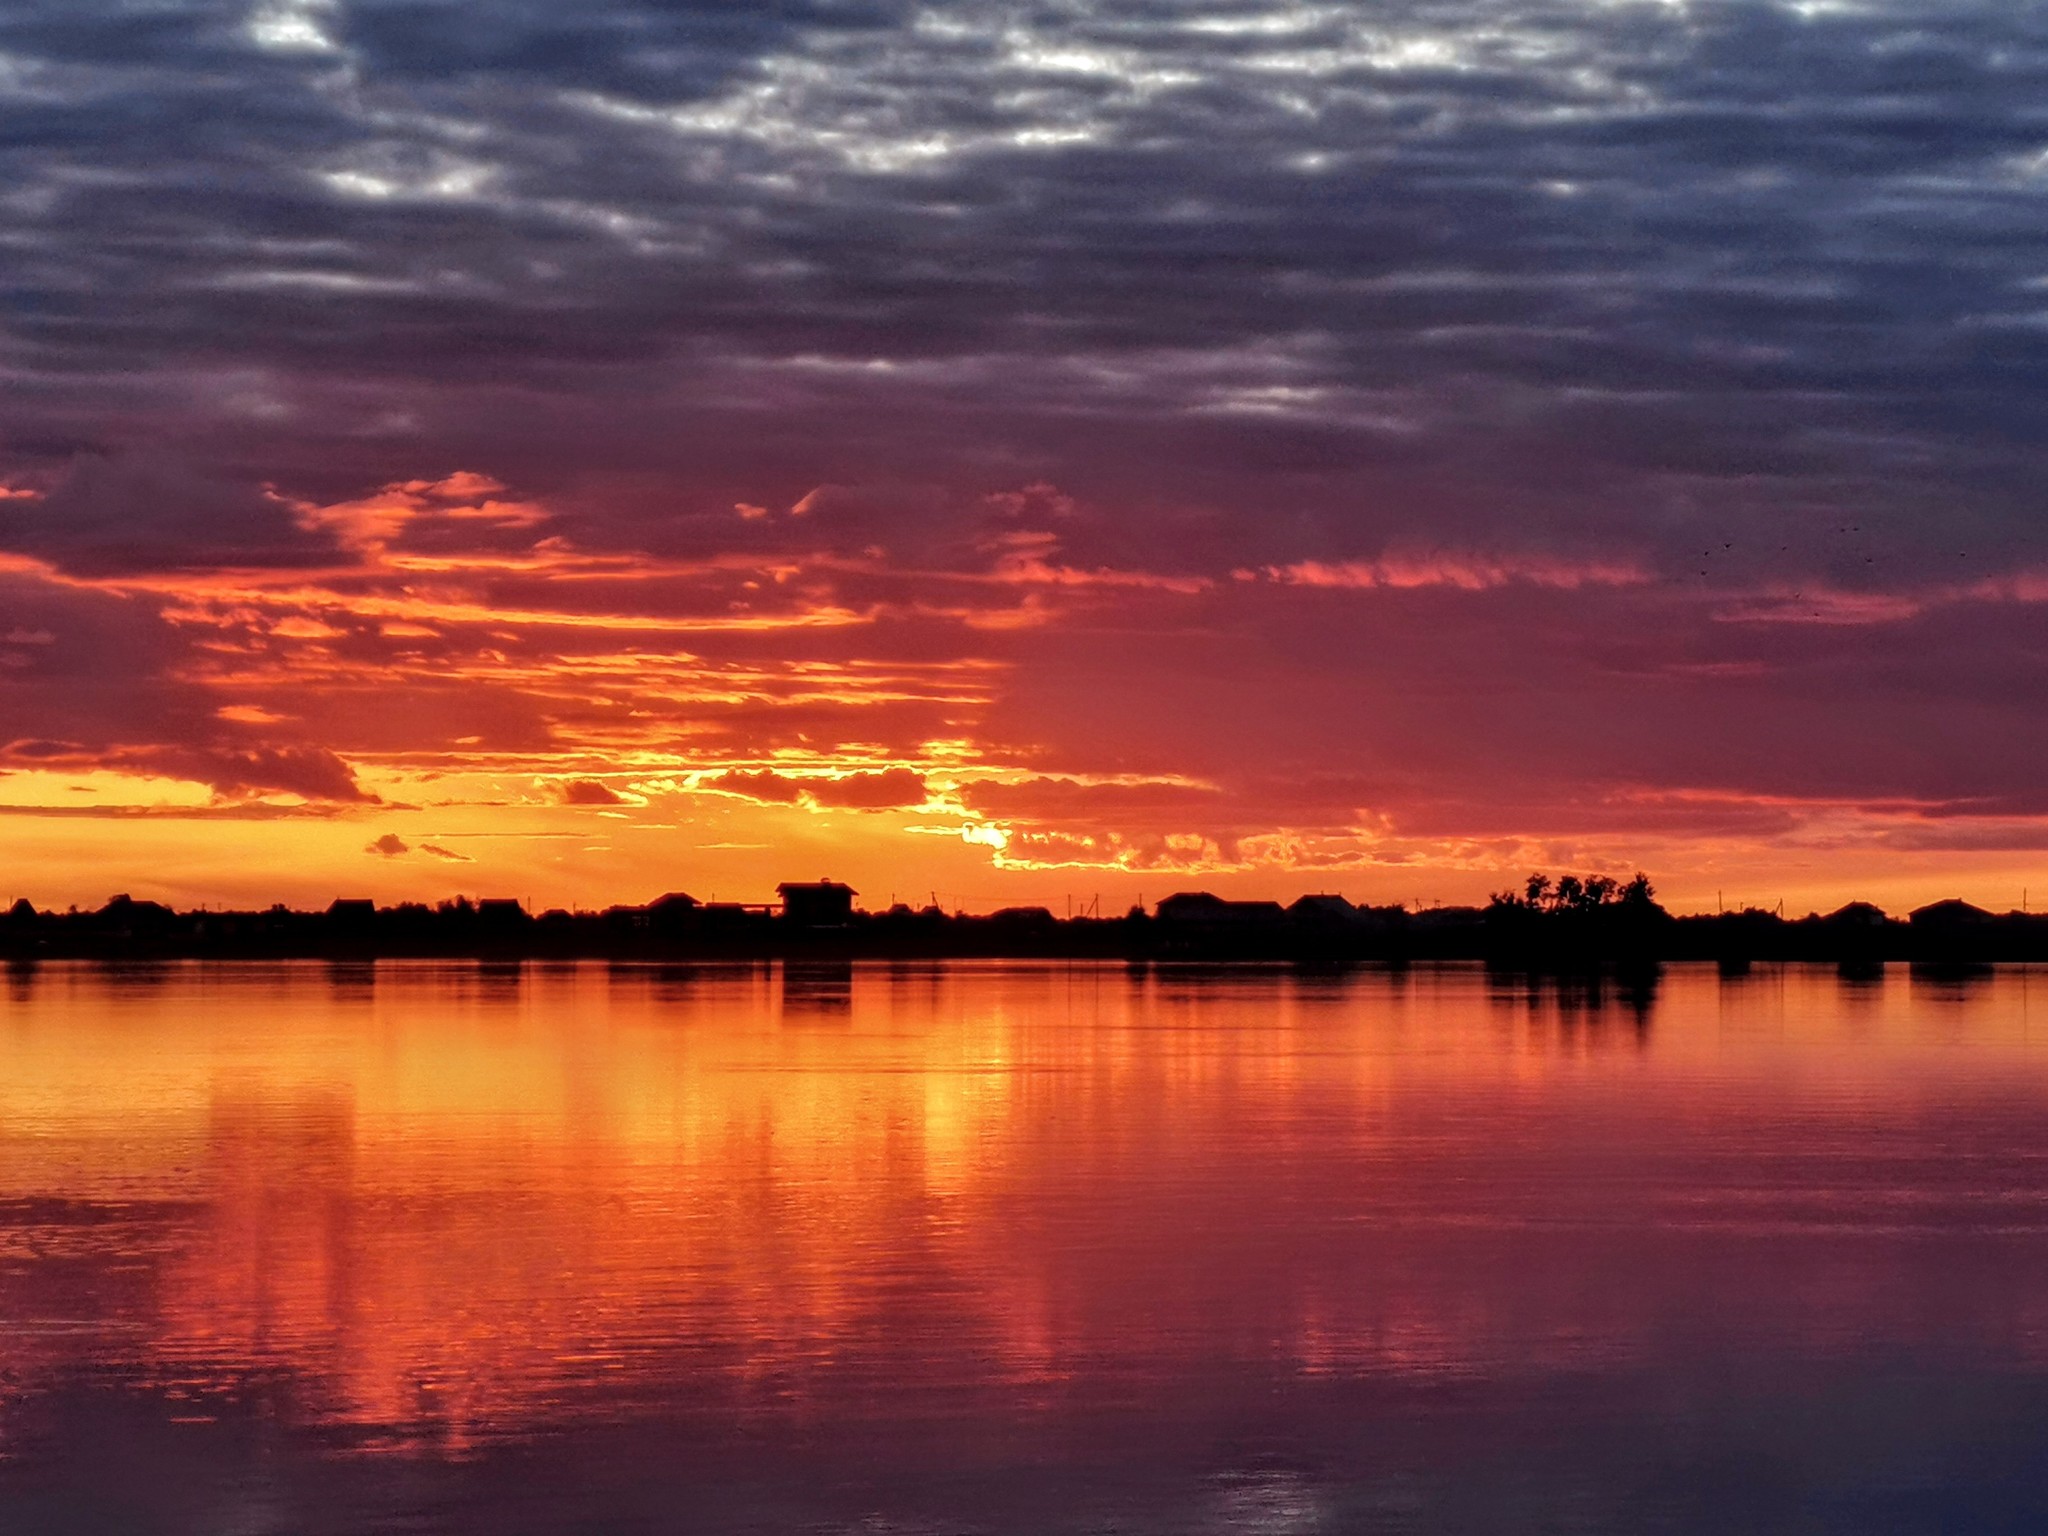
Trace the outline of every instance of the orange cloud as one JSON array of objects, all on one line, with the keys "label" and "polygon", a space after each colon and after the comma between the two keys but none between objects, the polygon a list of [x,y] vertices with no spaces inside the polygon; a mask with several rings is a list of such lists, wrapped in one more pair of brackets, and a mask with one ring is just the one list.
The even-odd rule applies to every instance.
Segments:
[{"label": "orange cloud", "polygon": [[844,809],[877,810],[912,807],[924,803],[927,791],[923,777],[907,768],[894,768],[876,772],[857,772],[834,777],[806,781],[802,787],[808,797],[821,806]]},{"label": "orange cloud", "polygon": [[559,794],[563,804],[574,806],[614,807],[634,803],[602,783],[595,780],[584,779],[569,782],[560,786]]}]

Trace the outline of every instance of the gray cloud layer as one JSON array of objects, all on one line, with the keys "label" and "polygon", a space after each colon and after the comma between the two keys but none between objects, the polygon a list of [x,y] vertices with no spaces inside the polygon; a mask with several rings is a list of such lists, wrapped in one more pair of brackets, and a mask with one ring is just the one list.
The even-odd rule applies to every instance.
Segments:
[{"label": "gray cloud layer", "polygon": [[[1672,578],[1731,584],[1798,576],[1877,588],[2037,562],[2040,442],[2048,441],[2048,5],[1997,0],[1779,4],[1764,0],[1392,0],[1388,3],[721,4],[262,0],[253,4],[41,0],[0,13],[3,447],[16,471],[57,475],[77,454],[146,455],[173,444],[211,476],[317,494],[464,463],[562,495],[586,541],[680,547],[727,537],[730,501],[794,497],[821,480],[978,493],[1047,478],[1121,517],[1075,526],[1078,557],[1224,571],[1239,563],[1368,555],[1399,543],[1641,548]],[[254,503],[209,537],[175,497],[160,526],[90,543],[101,559],[175,559],[165,541],[295,556],[254,532]]]}]

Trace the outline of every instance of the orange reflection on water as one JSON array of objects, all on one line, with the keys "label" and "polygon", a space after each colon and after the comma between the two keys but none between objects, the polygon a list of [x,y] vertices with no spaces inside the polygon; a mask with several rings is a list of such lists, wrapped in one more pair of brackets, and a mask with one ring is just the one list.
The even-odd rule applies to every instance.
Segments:
[{"label": "orange reflection on water", "polygon": [[2009,1155],[2048,1123],[2048,1020],[2036,1038],[2031,976],[1846,985],[1828,971],[1767,972],[1735,982],[1680,968],[1648,992],[1508,982],[1465,967],[1340,976],[1039,966],[677,969],[394,967],[51,968],[15,977],[0,1016],[0,1310],[14,1395],[90,1367],[190,1398],[194,1409],[285,1382],[297,1414],[390,1443],[458,1450],[484,1437],[638,1412],[782,1417],[991,1399],[1028,1412],[1084,1394],[1144,1397],[1227,1372],[1452,1379],[1607,1369],[1672,1353],[1751,1348],[1821,1353],[1925,1340],[2044,1360],[2043,1294],[2017,1265],[1954,1263],[1974,1243],[2048,1247],[2048,1170]]}]

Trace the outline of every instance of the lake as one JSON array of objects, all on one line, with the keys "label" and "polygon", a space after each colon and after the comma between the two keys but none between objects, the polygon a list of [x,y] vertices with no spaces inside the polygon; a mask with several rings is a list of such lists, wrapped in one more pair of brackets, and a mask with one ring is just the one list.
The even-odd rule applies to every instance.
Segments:
[{"label": "lake", "polygon": [[2048,974],[1677,968],[1629,986],[1528,980],[1458,965],[1335,972],[988,964],[639,968],[316,964],[20,967],[0,975],[0,1528],[12,1533],[619,1532],[2033,1532],[2048,1528]]}]

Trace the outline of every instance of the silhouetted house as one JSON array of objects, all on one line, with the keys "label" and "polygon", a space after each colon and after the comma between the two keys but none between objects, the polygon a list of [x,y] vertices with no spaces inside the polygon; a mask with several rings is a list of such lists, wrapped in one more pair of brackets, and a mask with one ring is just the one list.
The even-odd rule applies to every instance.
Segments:
[{"label": "silhouetted house", "polygon": [[177,925],[177,915],[170,907],[151,901],[137,901],[124,893],[112,897],[96,915],[96,924],[103,939],[121,944],[162,939]]},{"label": "silhouetted house", "polygon": [[1299,926],[1318,931],[1342,930],[1355,926],[1359,918],[1359,909],[1340,895],[1316,894],[1301,896],[1286,909],[1288,917]]},{"label": "silhouetted house", "polygon": [[1997,919],[1992,912],[1953,898],[1916,909],[1910,915],[1912,950],[1915,959],[1944,963],[1975,963],[1988,958],[1995,945]]},{"label": "silhouetted house", "polygon": [[1890,919],[1882,909],[1868,902],[1853,901],[1824,916],[1822,922],[1833,928],[1864,930],[1882,930]]},{"label": "silhouetted house", "polygon": [[644,906],[614,905],[604,910],[601,920],[605,932],[615,941],[626,939],[633,935],[643,933],[649,929],[652,921],[648,908]]},{"label": "silhouetted house", "polygon": [[1949,899],[1915,909],[1909,919],[1914,931],[1936,933],[1973,930],[1996,921],[1993,913],[1958,899]]},{"label": "silhouetted house", "polygon": [[695,929],[701,924],[706,908],[694,897],[684,892],[670,892],[658,897],[644,908],[644,920],[641,926],[656,935],[670,938]]},{"label": "silhouetted house", "polygon": [[477,901],[476,914],[479,928],[486,935],[499,936],[515,933],[525,928],[531,920],[522,903],[515,899],[503,898],[487,898]]},{"label": "silhouetted house", "polygon": [[[376,910],[374,902],[368,899],[338,898],[327,907],[324,924],[319,931],[329,953],[364,954],[369,952],[374,943],[376,927]],[[236,938],[236,926],[232,919],[223,918],[217,936],[222,942]]]},{"label": "silhouetted house", "polygon": [[1242,930],[1282,927],[1288,915],[1278,902],[1271,901],[1229,901],[1207,892],[1182,892],[1165,898],[1156,904],[1155,915],[1161,923],[1179,927]]},{"label": "silhouetted house", "polygon": [[827,928],[847,926],[851,922],[855,892],[852,887],[830,880],[805,883],[787,882],[778,885],[777,892],[781,899],[783,920],[788,925],[800,928]]},{"label": "silhouetted house", "polygon": [[1275,956],[1290,950],[1298,936],[1280,903],[1269,901],[1229,901],[1206,892],[1181,892],[1164,899],[1155,908],[1154,935],[1163,952],[1204,959]]}]

